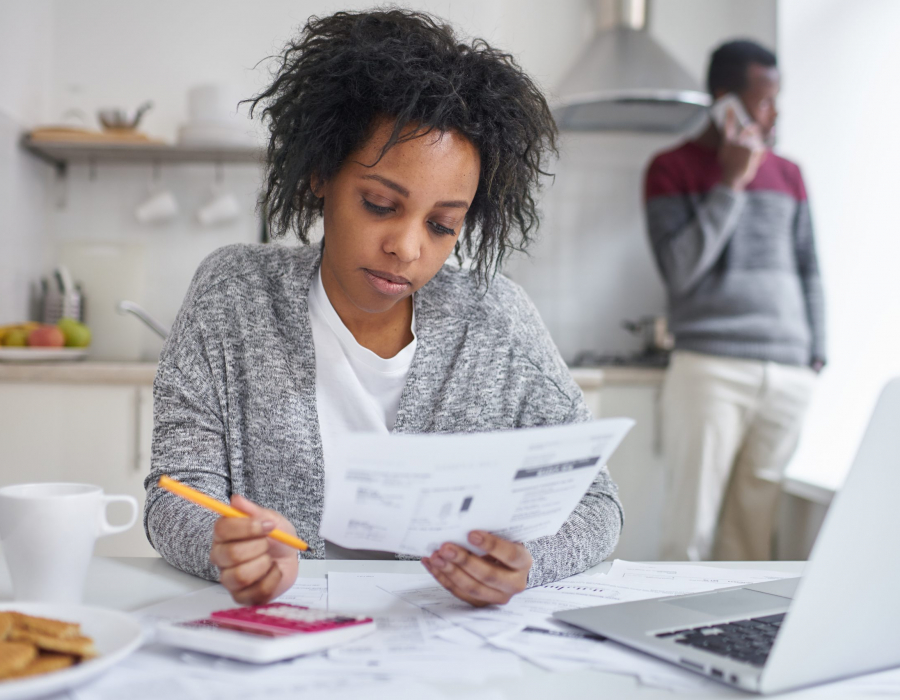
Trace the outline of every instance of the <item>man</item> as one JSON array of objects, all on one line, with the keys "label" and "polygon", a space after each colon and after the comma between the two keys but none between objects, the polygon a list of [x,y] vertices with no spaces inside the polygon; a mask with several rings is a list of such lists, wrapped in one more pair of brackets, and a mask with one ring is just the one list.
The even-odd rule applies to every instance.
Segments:
[{"label": "man", "polygon": [[663,516],[663,555],[669,559],[771,560],[772,536],[782,474],[794,450],[817,372],[825,365],[822,292],[805,188],[798,166],[770,151],[774,133],[780,78],[774,53],[750,41],[734,41],[720,46],[711,57],[707,87],[715,100],[734,93],[753,123],[741,128],[735,109],[729,110],[721,127],[712,122],[699,137],[654,158],[647,171],[645,196],[649,234],[656,261],[667,288],[671,328],[677,341],[662,393],[663,438],[667,461],[667,506]]}]

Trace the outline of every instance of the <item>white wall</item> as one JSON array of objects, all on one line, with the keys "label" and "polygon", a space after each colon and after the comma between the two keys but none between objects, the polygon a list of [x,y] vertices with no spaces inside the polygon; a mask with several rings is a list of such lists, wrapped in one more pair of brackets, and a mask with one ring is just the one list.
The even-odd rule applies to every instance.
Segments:
[{"label": "white wall", "polygon": [[552,169],[557,175],[552,188],[547,189],[542,199],[543,219],[538,242],[528,257],[517,255],[506,265],[506,273],[526,288],[565,359],[572,362],[580,351],[588,350],[623,354],[641,349],[639,340],[620,327],[622,321],[665,311],[665,295],[645,236],[641,197],[643,170],[653,153],[670,145],[673,138],[630,134],[567,134],[562,137],[560,159]]},{"label": "white wall", "polygon": [[784,76],[779,131],[780,150],[802,164],[810,198],[826,295],[829,357],[791,473],[835,487],[841,483],[858,444],[879,389],[886,379],[900,374],[900,278],[897,271],[900,249],[896,211],[897,164],[900,160],[900,131],[897,127],[900,97],[894,78],[900,71],[900,43],[895,39],[900,22],[900,4],[891,0],[790,0],[778,4],[779,58]]},{"label": "white wall", "polygon": [[0,2],[0,324],[19,322],[29,318],[29,285],[45,265],[44,220],[47,168],[22,152],[18,146],[21,133],[46,117],[52,47],[52,6],[50,0],[35,0],[31,2]]},{"label": "white wall", "polygon": [[[98,107],[119,105],[133,107],[150,98],[156,103],[143,122],[148,132],[170,140],[176,136],[177,128],[187,117],[186,92],[197,83],[223,81],[237,83],[249,97],[268,83],[268,64],[259,62],[278,51],[312,15],[325,15],[341,9],[361,9],[377,3],[358,0],[265,0],[261,2],[202,0],[156,0],[151,3],[122,2],[118,0],[53,0],[56,48],[52,84],[52,108],[57,115],[69,108],[80,108],[92,117]],[[424,0],[417,2],[398,3],[436,12],[466,31],[497,39],[504,12],[502,0]]]},{"label": "white wall", "polygon": [[5,2],[0,5],[0,88],[0,110],[10,119],[25,125],[35,123],[46,116],[52,52],[52,27],[53,9],[52,0],[30,0],[26,2]]},{"label": "white wall", "polygon": [[546,92],[551,92],[575,60],[593,31],[593,16],[589,0],[559,0],[555,2],[547,2],[540,0],[502,0],[500,7],[500,19],[497,31],[492,35],[485,34],[485,38],[496,41],[498,46],[512,54]]},{"label": "white wall", "polygon": [[693,75],[704,85],[709,55],[716,46],[728,40],[738,38],[750,38],[761,42],[770,48],[775,47],[777,21],[776,0],[741,0],[737,2],[726,0],[651,0],[650,21],[654,36]]}]

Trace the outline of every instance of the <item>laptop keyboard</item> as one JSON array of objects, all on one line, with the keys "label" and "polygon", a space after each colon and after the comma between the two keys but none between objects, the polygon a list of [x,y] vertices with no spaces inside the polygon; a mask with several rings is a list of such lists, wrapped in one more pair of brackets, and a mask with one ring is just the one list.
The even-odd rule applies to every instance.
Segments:
[{"label": "laptop keyboard", "polygon": [[715,625],[699,627],[658,634],[657,638],[671,638],[676,643],[690,646],[756,666],[763,666],[770,651],[785,614],[779,614]]}]

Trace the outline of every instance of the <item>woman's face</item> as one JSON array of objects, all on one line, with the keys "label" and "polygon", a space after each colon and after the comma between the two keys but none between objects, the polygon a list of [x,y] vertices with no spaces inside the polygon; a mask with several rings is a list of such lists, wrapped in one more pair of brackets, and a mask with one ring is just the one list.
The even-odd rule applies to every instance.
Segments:
[{"label": "woman's face", "polygon": [[477,189],[480,171],[480,154],[470,141],[454,132],[433,132],[394,146],[372,167],[364,165],[375,163],[391,132],[392,123],[385,119],[362,147],[350,156],[337,174],[316,189],[316,194],[324,198],[324,247],[322,269],[330,299],[338,312],[356,313],[347,303],[360,311],[377,314],[387,311],[425,285],[438,271],[453,251],[467,212]]}]

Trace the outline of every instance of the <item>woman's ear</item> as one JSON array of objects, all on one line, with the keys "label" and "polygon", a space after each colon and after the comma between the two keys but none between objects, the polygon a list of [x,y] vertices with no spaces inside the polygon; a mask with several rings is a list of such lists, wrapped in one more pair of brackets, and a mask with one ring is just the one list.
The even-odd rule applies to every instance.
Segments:
[{"label": "woman's ear", "polygon": [[314,173],[310,178],[310,188],[315,197],[320,199],[324,198],[324,184],[322,180],[318,175]]}]

